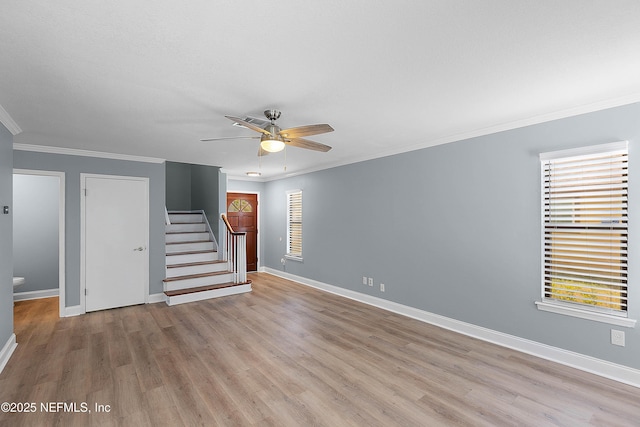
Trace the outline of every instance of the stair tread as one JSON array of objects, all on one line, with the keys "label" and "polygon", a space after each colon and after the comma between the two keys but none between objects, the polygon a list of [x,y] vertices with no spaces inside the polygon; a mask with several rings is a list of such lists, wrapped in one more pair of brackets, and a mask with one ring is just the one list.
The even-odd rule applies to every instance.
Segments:
[{"label": "stair tread", "polygon": [[215,264],[223,263],[227,263],[227,261],[219,260],[215,260],[213,261],[208,261],[194,262],[178,264],[168,265],[167,264],[166,268],[171,268],[188,267],[204,265]]},{"label": "stair tread", "polygon": [[197,224],[206,224],[202,221],[198,221],[194,222],[177,220],[171,220],[173,221],[169,224],[167,225],[180,225]]},{"label": "stair tread", "polygon": [[206,231],[168,231],[164,234],[172,234],[170,235],[179,234],[194,234],[209,233]]},{"label": "stair tread", "polygon": [[214,243],[210,240],[194,240],[190,241],[186,241],[170,242],[165,242],[166,245],[173,245],[186,244],[205,243]]},{"label": "stair tread", "polygon": [[217,253],[217,251],[215,250],[202,250],[200,251],[190,251],[171,253],[166,253],[166,256],[187,255],[192,254],[213,253]]},{"label": "stair tread", "polygon": [[216,276],[233,273],[230,271],[222,271],[218,272],[214,272],[202,273],[173,277],[164,279],[163,282],[171,282],[181,280],[200,278]]},{"label": "stair tread", "polygon": [[247,280],[246,282],[236,283],[232,283],[232,282],[213,285],[203,286],[184,289],[173,291],[164,291],[165,295],[170,296],[168,297],[183,295],[193,293],[206,291],[226,288],[231,287],[244,285],[251,284],[251,280]]}]

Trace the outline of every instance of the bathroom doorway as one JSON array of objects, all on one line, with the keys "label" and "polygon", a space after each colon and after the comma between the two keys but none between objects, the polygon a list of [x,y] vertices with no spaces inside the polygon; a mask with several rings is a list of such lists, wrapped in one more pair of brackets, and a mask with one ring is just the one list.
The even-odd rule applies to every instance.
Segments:
[{"label": "bathroom doorway", "polygon": [[25,277],[25,283],[14,290],[14,301],[37,299],[57,296],[59,317],[65,317],[65,293],[65,172],[13,169],[13,206],[14,276]]}]

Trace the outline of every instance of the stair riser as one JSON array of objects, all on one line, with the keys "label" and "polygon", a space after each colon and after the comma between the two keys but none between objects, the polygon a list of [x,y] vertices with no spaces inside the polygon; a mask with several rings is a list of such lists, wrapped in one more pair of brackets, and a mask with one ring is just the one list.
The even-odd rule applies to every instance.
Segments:
[{"label": "stair riser", "polygon": [[202,223],[196,223],[194,224],[175,224],[165,225],[165,232],[191,232],[193,231],[198,232],[206,232],[206,224]]},{"label": "stair riser", "polygon": [[200,242],[196,243],[188,243],[166,244],[166,254],[185,252],[194,251],[207,251],[214,250],[214,246],[213,242]]},{"label": "stair riser", "polygon": [[202,214],[169,214],[169,219],[172,224],[181,223],[196,223],[203,222]]},{"label": "stair riser", "polygon": [[190,254],[178,255],[174,255],[166,256],[166,265],[172,265],[188,263],[207,261],[213,261],[218,259],[218,252],[206,252],[204,253]]},{"label": "stair riser", "polygon": [[251,291],[251,284],[245,284],[247,285],[242,285],[225,288],[193,293],[170,297],[166,296],[165,298],[166,302],[169,306],[191,302],[232,295],[234,295]]},{"label": "stair riser", "polygon": [[219,274],[221,275],[203,277],[180,280],[164,283],[164,291],[172,291],[204,286],[233,282],[233,276],[232,272],[227,274]]},{"label": "stair riser", "polygon": [[192,233],[170,234],[166,234],[165,239],[165,243],[172,243],[194,241],[209,240],[210,238],[209,233],[203,232],[201,233]]},{"label": "stair riser", "polygon": [[166,277],[170,278],[187,275],[199,274],[226,271],[228,266],[227,263],[217,263],[215,264],[209,264],[193,266],[168,268],[166,272]]}]

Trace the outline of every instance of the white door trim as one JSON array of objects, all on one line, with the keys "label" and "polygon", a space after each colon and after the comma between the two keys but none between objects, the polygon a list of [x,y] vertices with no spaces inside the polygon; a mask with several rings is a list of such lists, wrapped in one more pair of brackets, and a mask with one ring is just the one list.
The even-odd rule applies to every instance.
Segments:
[{"label": "white door trim", "polygon": [[65,244],[66,233],[65,228],[65,203],[66,199],[65,194],[65,172],[55,171],[34,170],[22,169],[13,169],[13,174],[46,176],[57,177],[59,181],[59,222],[58,226],[59,260],[59,317],[65,317],[66,305],[66,276],[65,267],[66,263]]},{"label": "white door trim", "polygon": [[[86,236],[85,232],[86,220],[85,214],[86,208],[86,199],[85,195],[86,183],[86,178],[112,179],[121,180],[133,180],[145,182],[146,192],[146,203],[145,201],[147,225],[149,222],[149,183],[150,179],[146,177],[124,176],[96,174],[80,173],[81,223],[81,256],[80,298],[80,305],[82,314],[86,313]],[[144,294],[144,302],[149,303],[149,254],[148,250],[145,259]],[[149,232],[148,227],[145,231],[145,247],[149,249]]]}]

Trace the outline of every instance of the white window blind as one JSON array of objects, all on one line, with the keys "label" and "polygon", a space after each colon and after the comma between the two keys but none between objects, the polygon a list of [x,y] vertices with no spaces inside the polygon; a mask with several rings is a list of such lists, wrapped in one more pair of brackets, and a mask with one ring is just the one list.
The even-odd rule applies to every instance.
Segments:
[{"label": "white window blind", "polygon": [[293,190],[287,192],[287,255],[292,257],[301,258],[302,256],[302,190]]},{"label": "white window blind", "polygon": [[543,277],[542,290],[543,300],[626,317],[627,307],[627,229],[628,183],[627,176],[628,152],[626,141],[587,148],[583,150],[568,150],[560,152],[541,154],[543,210]]}]

